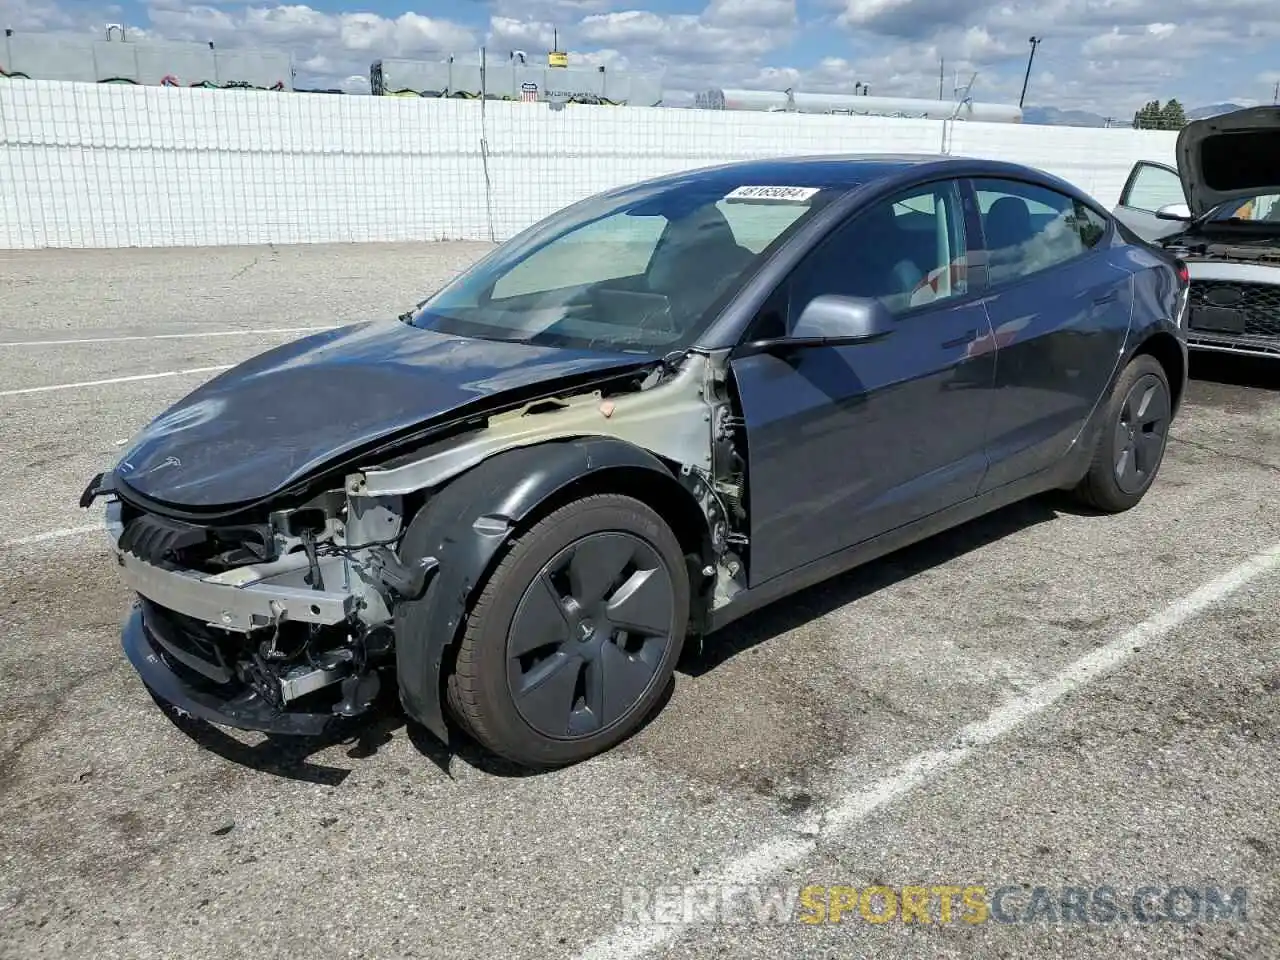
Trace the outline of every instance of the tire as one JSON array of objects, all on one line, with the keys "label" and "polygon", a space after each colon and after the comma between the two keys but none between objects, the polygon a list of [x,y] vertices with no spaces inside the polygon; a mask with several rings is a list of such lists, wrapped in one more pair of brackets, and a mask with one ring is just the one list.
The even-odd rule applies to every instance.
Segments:
[{"label": "tire", "polygon": [[[680,543],[661,517],[644,503],[626,496],[608,494],[582,498],[556,510],[517,537],[496,567],[469,612],[447,687],[447,705],[461,727],[491,752],[527,767],[552,768],[576,763],[612,748],[633,733],[647,718],[667,688],[683,646],[689,618],[690,586]],[[617,624],[626,622],[635,629],[623,632]]]},{"label": "tire", "polygon": [[1089,469],[1073,491],[1075,498],[1089,507],[1108,513],[1118,513],[1130,509],[1142,500],[1157,474],[1165,453],[1172,416],[1171,390],[1163,367],[1153,356],[1143,354],[1134,358],[1121,373],[1109,398]]}]

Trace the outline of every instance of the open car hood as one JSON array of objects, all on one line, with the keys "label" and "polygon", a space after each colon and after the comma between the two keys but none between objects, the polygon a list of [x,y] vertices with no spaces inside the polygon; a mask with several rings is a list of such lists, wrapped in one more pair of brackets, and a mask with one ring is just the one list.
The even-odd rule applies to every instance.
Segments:
[{"label": "open car hood", "polygon": [[1188,206],[1193,217],[1200,217],[1227,201],[1271,193],[1280,193],[1280,105],[1265,105],[1236,111],[1188,123],[1179,133],[1176,144],[1177,164]]},{"label": "open car hood", "polygon": [[504,401],[555,388],[559,382],[639,366],[652,358],[456,337],[388,321],[356,324],[302,338],[260,354],[206,382],[144,428],[114,469],[116,479],[144,498],[168,506],[202,511],[261,501],[347,455],[433,424],[445,424],[463,415],[482,412]]}]

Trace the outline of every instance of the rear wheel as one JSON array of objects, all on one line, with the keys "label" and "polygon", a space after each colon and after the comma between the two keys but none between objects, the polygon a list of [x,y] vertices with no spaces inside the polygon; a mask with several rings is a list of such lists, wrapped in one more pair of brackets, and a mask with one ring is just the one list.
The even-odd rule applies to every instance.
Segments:
[{"label": "rear wheel", "polygon": [[1074,492],[1078,499],[1090,506],[1108,512],[1122,512],[1136,505],[1144,496],[1157,475],[1166,449],[1172,416],[1171,392],[1166,374],[1160,363],[1151,355],[1139,355],[1127,366],[1119,378],[1111,396],[1090,468]]},{"label": "rear wheel", "polygon": [[548,767],[578,762],[614,746],[637,729],[663,694],[681,652],[688,621],[689,585],[680,543],[659,516],[642,502],[621,495],[598,495],[577,500],[551,513],[514,541],[471,609],[448,686],[449,708],[476,739],[495,753],[527,766]]}]

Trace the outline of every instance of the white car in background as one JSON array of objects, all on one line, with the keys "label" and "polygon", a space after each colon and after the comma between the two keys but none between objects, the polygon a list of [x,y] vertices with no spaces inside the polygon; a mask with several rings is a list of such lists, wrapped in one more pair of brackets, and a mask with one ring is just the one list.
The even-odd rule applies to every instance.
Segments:
[{"label": "white car in background", "polygon": [[1187,317],[1187,344],[1192,349],[1280,358],[1280,106],[1260,106],[1192,122],[1180,131],[1176,146],[1177,168],[1146,160],[1134,165],[1113,215],[1142,239],[1161,247],[1186,264],[1190,278],[1190,307]]}]

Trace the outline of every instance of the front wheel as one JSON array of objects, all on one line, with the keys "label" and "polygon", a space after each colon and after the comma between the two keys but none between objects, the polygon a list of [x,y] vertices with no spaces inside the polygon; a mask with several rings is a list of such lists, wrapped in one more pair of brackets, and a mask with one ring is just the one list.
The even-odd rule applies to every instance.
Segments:
[{"label": "front wheel", "polygon": [[1074,491],[1077,498],[1091,507],[1113,513],[1129,510],[1141,500],[1153,482],[1163,460],[1172,418],[1171,393],[1166,372],[1155,358],[1146,354],[1137,356],[1122,372],[1109,399],[1104,422],[1089,470]]},{"label": "front wheel", "polygon": [[470,611],[448,686],[448,703],[458,720],[480,743],[499,755],[530,767],[553,767],[578,762],[612,747],[634,732],[662,696],[681,652],[688,623],[690,586],[680,543],[662,519],[648,506],[633,498],[609,494],[586,497],[556,510],[518,537],[496,568]]}]

